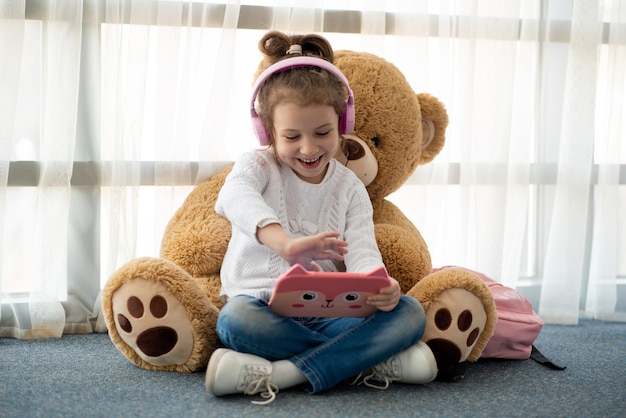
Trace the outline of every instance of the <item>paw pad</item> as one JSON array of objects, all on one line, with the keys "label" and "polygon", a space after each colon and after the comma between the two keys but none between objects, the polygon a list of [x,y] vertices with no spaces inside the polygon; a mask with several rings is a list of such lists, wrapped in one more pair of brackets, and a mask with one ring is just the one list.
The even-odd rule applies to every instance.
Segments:
[{"label": "paw pad", "polygon": [[426,342],[433,352],[437,361],[439,369],[442,370],[466,360],[485,327],[486,321],[486,314],[483,306],[479,299],[466,289],[455,288],[444,291],[432,305],[426,314],[427,318],[427,326],[422,340]]},{"label": "paw pad", "polygon": [[151,364],[159,366],[178,364],[184,364],[190,356],[193,345],[193,335],[190,321],[185,308],[169,291],[164,285],[158,282],[137,278],[124,284],[117,289],[112,298],[113,311],[117,331],[126,344],[132,348],[143,360]]}]

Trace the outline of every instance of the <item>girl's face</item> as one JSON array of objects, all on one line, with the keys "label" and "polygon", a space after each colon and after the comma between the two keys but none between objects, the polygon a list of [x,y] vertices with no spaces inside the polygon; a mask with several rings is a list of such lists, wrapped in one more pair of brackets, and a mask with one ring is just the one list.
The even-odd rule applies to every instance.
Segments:
[{"label": "girl's face", "polygon": [[332,106],[316,104],[301,106],[291,102],[282,102],[275,107],[273,116],[274,136],[274,149],[279,160],[290,167],[298,177],[309,183],[318,184],[322,181],[327,171],[328,164],[340,147],[340,139],[337,114]]}]

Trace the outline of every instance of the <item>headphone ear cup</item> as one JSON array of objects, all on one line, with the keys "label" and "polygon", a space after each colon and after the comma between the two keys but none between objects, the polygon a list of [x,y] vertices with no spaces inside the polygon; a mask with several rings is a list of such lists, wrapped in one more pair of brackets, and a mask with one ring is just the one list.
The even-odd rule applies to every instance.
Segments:
[{"label": "headphone ear cup", "polygon": [[260,116],[257,114],[251,118],[254,131],[259,141],[260,145],[264,146],[269,145],[271,141],[271,137],[264,124]]},{"label": "headphone ear cup", "polygon": [[340,134],[349,134],[353,133],[354,129],[355,119],[355,111],[353,99],[351,96],[346,103],[344,108],[344,112],[340,120]]}]

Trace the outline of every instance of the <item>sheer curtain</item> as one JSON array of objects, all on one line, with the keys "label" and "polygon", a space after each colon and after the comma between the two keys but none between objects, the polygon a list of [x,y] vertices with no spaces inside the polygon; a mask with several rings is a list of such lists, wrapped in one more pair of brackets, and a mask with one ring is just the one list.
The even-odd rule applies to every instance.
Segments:
[{"label": "sheer curtain", "polygon": [[591,243],[589,282],[585,305],[585,311],[594,317],[601,319],[626,321],[626,312],[623,289],[626,285],[624,278],[626,267],[626,193],[624,164],[626,163],[626,118],[624,117],[626,105],[626,2],[609,2],[601,13],[606,20],[615,22],[608,34],[606,43],[601,46],[598,56],[598,80],[595,119],[595,131],[593,148],[594,162],[597,167],[597,179],[593,191],[593,195],[590,239]]},{"label": "sheer curtain", "polygon": [[429,92],[445,102],[451,121],[444,150],[432,163],[419,168],[404,186],[390,197],[420,229],[429,244],[435,267],[453,264],[476,269],[526,293],[546,322],[574,324],[582,317],[626,321],[626,216],[624,99],[625,95],[626,4],[625,0],[445,1],[244,1],[112,0],[47,2],[22,0],[0,0],[0,335],[21,338],[33,338],[104,329],[98,318],[100,288],[116,268],[138,256],[157,256],[164,227],[191,188],[255,145],[248,121],[247,109],[252,78],[260,57],[255,45],[266,29],[323,33],[337,49],[361,50],[381,55],[399,67],[417,92]]},{"label": "sheer curtain", "polygon": [[[82,1],[62,2],[45,10],[47,17],[46,22],[25,20],[25,1],[3,1],[0,10],[0,98],[0,227],[2,239],[0,250],[0,293],[2,298],[0,334],[21,338],[31,338],[60,336],[64,329],[66,314],[60,302],[67,297],[68,229],[68,217],[70,204],[70,180],[72,175],[76,136],[82,21]],[[26,186],[6,187],[13,173],[25,169],[37,184],[28,184],[28,179],[16,178],[16,184],[25,179]]]},{"label": "sheer curtain", "polygon": [[451,122],[445,149],[432,165],[419,168],[411,181],[394,196],[423,232],[431,248],[435,265],[454,264],[476,269],[526,293],[546,323],[575,324],[582,317],[624,321],[626,317],[626,290],[624,256],[626,252],[624,167],[626,152],[624,106],[626,1],[535,1],[529,2],[444,2],[438,14],[438,29],[425,57],[431,70],[423,87],[439,96],[448,107]]}]

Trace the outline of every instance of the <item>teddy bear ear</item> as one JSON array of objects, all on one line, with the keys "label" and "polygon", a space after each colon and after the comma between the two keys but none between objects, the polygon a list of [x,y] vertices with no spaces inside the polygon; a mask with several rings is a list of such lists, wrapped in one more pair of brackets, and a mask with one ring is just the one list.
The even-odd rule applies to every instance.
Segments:
[{"label": "teddy bear ear", "polygon": [[422,137],[422,150],[419,164],[425,164],[433,160],[435,156],[439,154],[445,143],[445,132],[448,125],[448,116],[443,103],[433,96],[426,93],[421,93],[417,95],[421,110],[423,136]]}]

